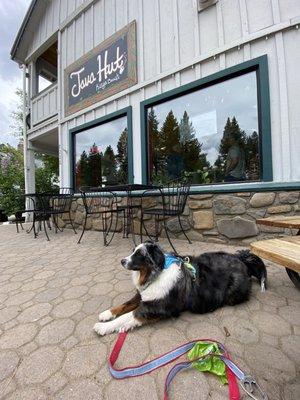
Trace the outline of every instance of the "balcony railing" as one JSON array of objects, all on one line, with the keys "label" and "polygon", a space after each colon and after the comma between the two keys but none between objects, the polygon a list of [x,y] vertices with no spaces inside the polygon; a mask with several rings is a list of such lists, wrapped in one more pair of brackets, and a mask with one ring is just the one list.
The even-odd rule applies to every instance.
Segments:
[{"label": "balcony railing", "polygon": [[37,95],[31,99],[31,123],[33,127],[50,118],[54,116],[58,113],[58,90],[57,83],[50,86]]}]

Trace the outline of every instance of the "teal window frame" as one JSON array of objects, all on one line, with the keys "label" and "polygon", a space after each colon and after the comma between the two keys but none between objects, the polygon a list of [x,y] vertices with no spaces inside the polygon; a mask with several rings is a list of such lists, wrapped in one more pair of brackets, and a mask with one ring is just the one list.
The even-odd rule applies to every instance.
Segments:
[{"label": "teal window frame", "polygon": [[[143,184],[149,183],[148,141],[147,122],[147,108],[189,93],[247,73],[247,72],[256,71],[257,80],[258,102],[258,119],[260,138],[261,176],[260,180],[257,185],[263,182],[273,182],[272,157],[271,124],[270,117],[270,102],[269,87],[268,64],[267,54],[259,57],[228,68],[208,76],[179,87],[148,99],[140,103],[141,127],[141,135],[142,179]],[[231,188],[244,187],[247,185],[251,185],[251,181],[240,183],[215,183],[210,185],[210,187],[220,185],[228,187],[228,192]],[[206,185],[193,185],[193,188],[201,190]]]},{"label": "teal window frame", "polygon": [[69,130],[69,143],[70,155],[69,159],[70,165],[70,175],[69,180],[71,188],[76,189],[75,184],[75,153],[74,138],[76,134],[87,129],[104,124],[105,123],[110,122],[124,116],[127,117],[127,121],[128,137],[127,142],[128,150],[127,148],[128,160],[128,183],[134,183],[133,162],[133,146],[132,123],[132,106],[127,107],[122,109],[106,115],[89,122],[80,125],[76,127]]}]

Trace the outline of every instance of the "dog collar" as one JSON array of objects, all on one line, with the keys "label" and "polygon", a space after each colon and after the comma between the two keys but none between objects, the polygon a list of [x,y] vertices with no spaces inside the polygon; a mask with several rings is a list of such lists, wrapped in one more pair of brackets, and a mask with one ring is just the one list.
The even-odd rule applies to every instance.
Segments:
[{"label": "dog collar", "polygon": [[175,256],[171,254],[167,253],[165,253],[164,255],[165,257],[165,261],[163,270],[164,269],[168,269],[171,265],[175,263],[176,264],[180,266],[182,262],[182,260]]}]

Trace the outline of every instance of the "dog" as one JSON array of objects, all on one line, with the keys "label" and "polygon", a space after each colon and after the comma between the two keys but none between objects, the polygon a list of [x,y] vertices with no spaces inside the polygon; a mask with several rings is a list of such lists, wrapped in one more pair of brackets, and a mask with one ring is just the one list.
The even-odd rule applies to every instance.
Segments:
[{"label": "dog", "polygon": [[136,247],[132,254],[120,261],[125,269],[132,271],[133,282],[137,290],[135,296],[125,303],[102,312],[99,316],[100,323],[95,324],[94,329],[100,336],[116,332],[124,332],[148,323],[171,317],[178,317],[184,311],[200,314],[211,312],[225,305],[233,306],[248,300],[251,292],[251,276],[256,277],[260,284],[262,291],[266,289],[267,277],[266,268],[262,260],[247,250],[238,251],[235,255],[224,252],[209,252],[196,256],[183,257],[164,253],[157,243],[147,241]]}]

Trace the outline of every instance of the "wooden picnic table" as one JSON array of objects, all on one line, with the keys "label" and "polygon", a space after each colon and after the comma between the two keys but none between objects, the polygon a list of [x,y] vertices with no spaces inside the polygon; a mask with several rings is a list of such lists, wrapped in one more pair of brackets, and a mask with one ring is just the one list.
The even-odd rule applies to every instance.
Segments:
[{"label": "wooden picnic table", "polygon": [[257,219],[256,223],[269,226],[282,227],[293,229],[300,229],[300,216],[285,216],[287,217],[281,216],[276,216],[272,217]]},{"label": "wooden picnic table", "polygon": [[251,243],[251,249],[253,253],[261,257],[269,260],[285,267],[289,277],[297,288],[300,289],[300,216],[276,217],[270,217],[257,220],[257,223],[270,226],[280,227],[284,227],[292,229],[298,229],[298,232],[296,236],[288,236],[281,238],[277,238],[259,241]]}]

